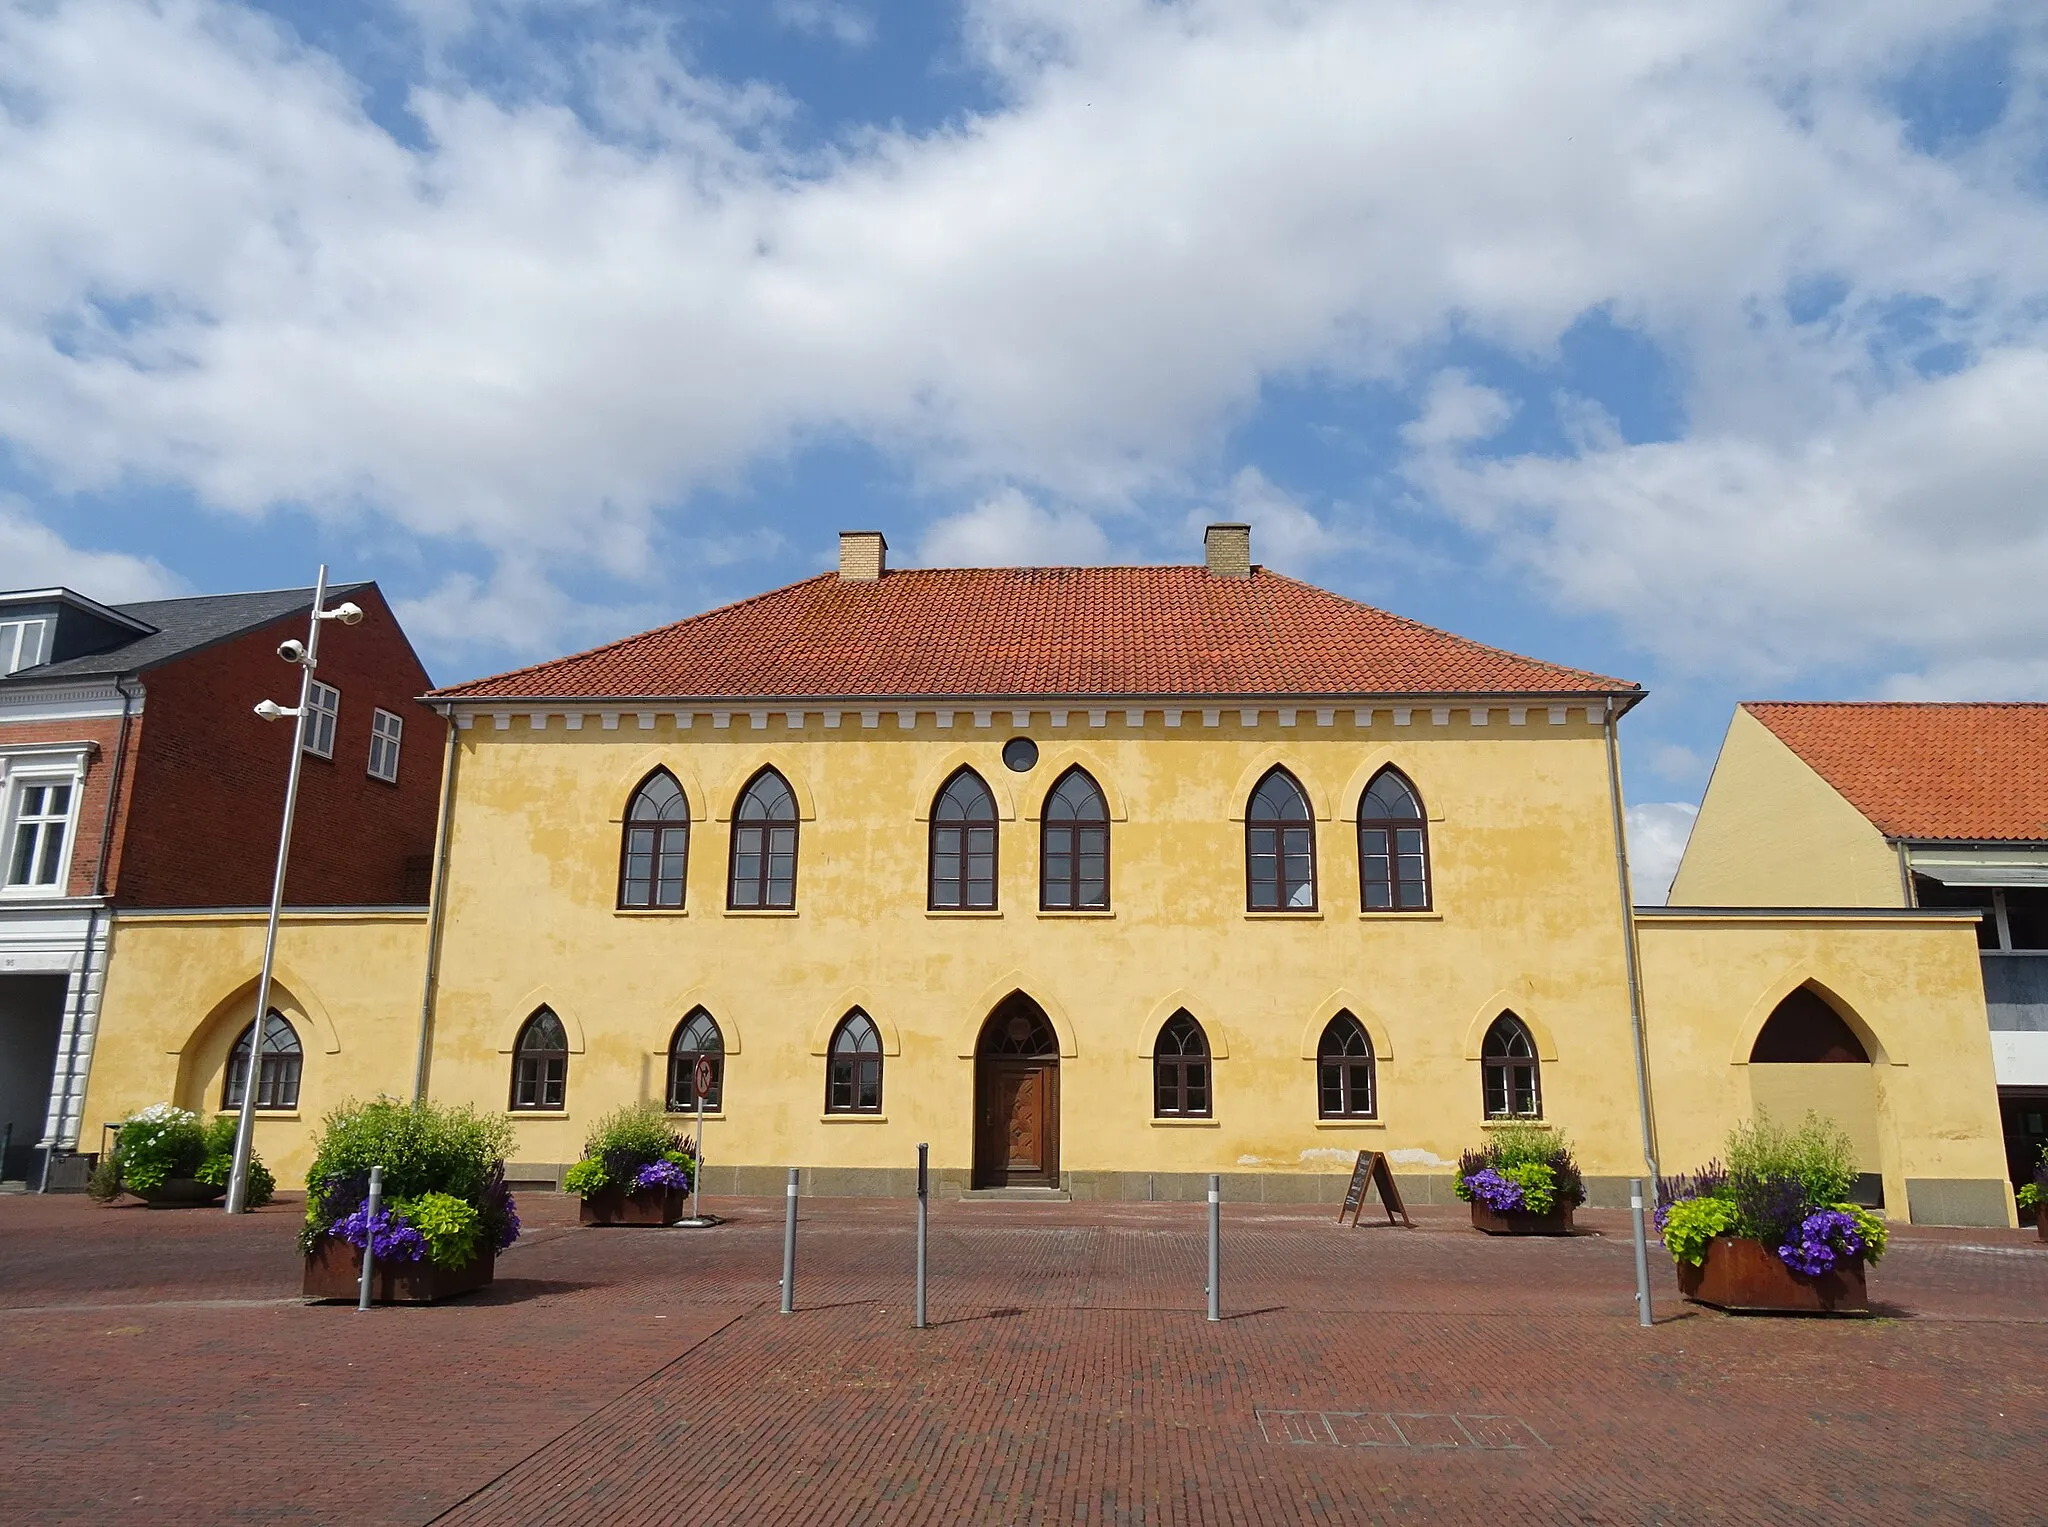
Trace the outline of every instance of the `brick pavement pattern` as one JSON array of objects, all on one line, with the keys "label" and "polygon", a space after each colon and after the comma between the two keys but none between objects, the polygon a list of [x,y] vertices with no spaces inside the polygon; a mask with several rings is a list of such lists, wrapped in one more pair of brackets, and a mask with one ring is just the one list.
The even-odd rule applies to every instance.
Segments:
[{"label": "brick pavement pattern", "polygon": [[295,1203],[245,1217],[94,1206],[78,1198],[0,1199],[0,1431],[8,1440],[0,1523],[1097,1523],[1348,1522],[1622,1523],[2023,1522],[2048,1520],[2035,1487],[2048,1429],[2048,1248],[2020,1233],[1901,1230],[1871,1282],[1879,1319],[1808,1321],[1730,1317],[1678,1303],[1667,1263],[1656,1266],[1657,1329],[1637,1329],[1625,1215],[1584,1214],[1594,1233],[1565,1240],[1489,1240],[1447,1210],[1418,1210],[1418,1228],[1336,1229],[1328,1212],[1226,1205],[1222,1324],[1204,1321],[1202,1211],[1198,1205],[934,1205],[930,1330],[910,1330],[911,1205],[892,1201],[807,1201],[799,1241],[796,1316],[779,1316],[780,1203],[719,1203],[732,1222],[713,1231],[582,1230],[569,1200],[536,1194],[521,1201],[529,1231],[487,1292],[428,1310],[306,1306],[296,1298]]}]

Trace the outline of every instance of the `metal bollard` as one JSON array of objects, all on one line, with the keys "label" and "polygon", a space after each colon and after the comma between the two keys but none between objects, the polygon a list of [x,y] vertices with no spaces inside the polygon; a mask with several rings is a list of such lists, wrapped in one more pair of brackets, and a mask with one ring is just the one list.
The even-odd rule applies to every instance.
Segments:
[{"label": "metal bollard", "polygon": [[1631,1179],[1631,1202],[1639,1325],[1645,1328],[1653,1326],[1648,1266],[1642,1179]]},{"label": "metal bollard", "polygon": [[383,1167],[372,1166],[365,1212],[365,1243],[363,1250],[360,1277],[358,1311],[367,1311],[370,1307],[374,1257],[374,1222],[381,1206],[383,1179]]},{"label": "metal bollard", "polygon": [[786,1209],[780,1313],[787,1315],[794,1312],[794,1302],[796,1235],[799,1187],[799,1170],[792,1167],[789,1171],[786,1192]]},{"label": "metal bollard", "polygon": [[1209,1174],[1207,1195],[1208,1209],[1208,1296],[1207,1319],[1211,1322],[1220,1322],[1220,1174]]},{"label": "metal bollard", "polygon": [[920,1143],[918,1147],[916,1251],[916,1280],[914,1328],[921,1330],[927,1328],[927,1249],[928,1227],[928,1143]]}]

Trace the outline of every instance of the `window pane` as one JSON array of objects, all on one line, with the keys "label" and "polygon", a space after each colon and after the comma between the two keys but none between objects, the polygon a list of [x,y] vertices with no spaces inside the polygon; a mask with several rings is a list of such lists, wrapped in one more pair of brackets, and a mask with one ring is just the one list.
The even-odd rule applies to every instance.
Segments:
[{"label": "window pane", "polygon": [[41,861],[35,879],[38,884],[54,886],[58,881],[64,838],[64,825],[58,822],[48,822],[43,825]]}]

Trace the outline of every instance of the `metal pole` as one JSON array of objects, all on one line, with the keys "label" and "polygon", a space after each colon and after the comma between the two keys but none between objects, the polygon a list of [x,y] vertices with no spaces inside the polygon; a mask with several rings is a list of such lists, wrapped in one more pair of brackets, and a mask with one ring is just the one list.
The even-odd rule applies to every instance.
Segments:
[{"label": "metal pole", "polygon": [[360,1279],[358,1311],[366,1311],[370,1308],[374,1255],[374,1223],[381,1206],[383,1179],[383,1167],[374,1165],[371,1170],[369,1189],[365,1213],[365,1243],[363,1249]]},{"label": "metal pole", "polygon": [[1639,1325],[1645,1328],[1653,1326],[1644,1213],[1643,1179],[1631,1179],[1631,1204]]},{"label": "metal pole", "polygon": [[245,1207],[265,1021],[268,1011],[275,952],[303,754],[307,715],[321,629],[328,566],[321,564],[317,575],[294,729],[280,836],[251,1033],[251,1048],[240,1108],[229,1189],[225,1207],[227,1214],[239,1213]]},{"label": "metal pole", "polygon": [[1208,1296],[1207,1319],[1211,1322],[1220,1322],[1220,1174],[1210,1174],[1208,1180],[1207,1201],[1208,1205]]},{"label": "metal pole", "polygon": [[915,1314],[914,1327],[921,1330],[927,1328],[927,1270],[928,1204],[928,1142],[918,1144]]},{"label": "metal pole", "polygon": [[789,1168],[786,1192],[786,1209],[780,1313],[787,1315],[794,1312],[796,1237],[799,1185],[799,1172],[797,1168]]},{"label": "metal pole", "polygon": [[1626,977],[1634,1055],[1643,1159],[1653,1182],[1661,1177],[1647,1056],[1646,1025],[1627,844],[1618,735],[1618,721],[1612,696],[1606,699],[1604,729],[1624,947]]},{"label": "metal pole", "polygon": [[692,1175],[692,1220],[701,1220],[701,1183],[704,1167],[704,1089],[696,1088],[696,1105],[697,1121],[695,1158]]}]

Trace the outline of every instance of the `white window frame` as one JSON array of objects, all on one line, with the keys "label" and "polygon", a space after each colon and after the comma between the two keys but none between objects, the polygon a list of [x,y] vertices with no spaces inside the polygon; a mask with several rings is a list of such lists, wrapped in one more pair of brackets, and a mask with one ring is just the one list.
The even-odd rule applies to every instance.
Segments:
[{"label": "white window frame", "polygon": [[310,682],[307,697],[307,709],[304,750],[323,759],[332,759],[339,727],[340,689],[315,679]]},{"label": "white window frame", "polygon": [[[373,707],[372,726],[367,771],[370,777],[393,784],[397,784],[402,743],[403,717],[380,708]],[[380,757],[388,761],[388,769],[379,770]]]},{"label": "white window frame", "polygon": [[[60,744],[20,744],[0,746],[0,899],[67,897],[78,834],[87,762],[97,751],[97,744],[87,742]],[[69,786],[70,793],[63,825],[64,838],[54,882],[14,884],[5,879],[11,873],[16,834],[25,789],[39,785]]]},{"label": "white window frame", "polygon": [[[43,647],[48,640],[50,620],[46,617],[21,617],[0,622],[0,677],[48,661]],[[29,664],[20,660],[32,629],[34,634],[34,662]]]}]

